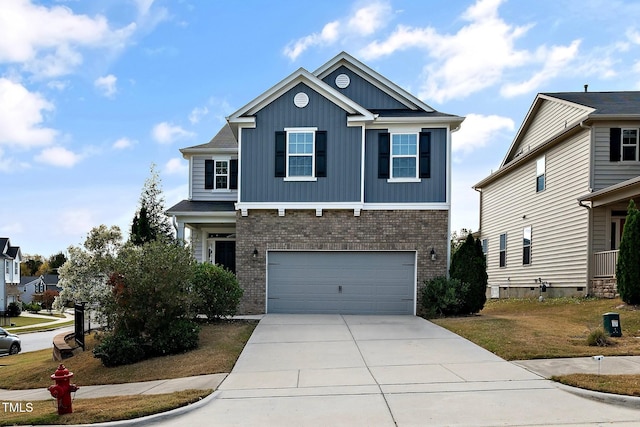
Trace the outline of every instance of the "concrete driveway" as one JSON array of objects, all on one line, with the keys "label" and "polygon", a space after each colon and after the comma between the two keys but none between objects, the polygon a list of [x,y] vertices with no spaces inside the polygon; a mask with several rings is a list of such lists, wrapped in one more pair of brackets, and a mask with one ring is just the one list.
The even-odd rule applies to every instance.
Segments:
[{"label": "concrete driveway", "polygon": [[242,426],[401,426],[456,425],[474,426],[519,425],[639,425],[640,410],[620,407],[585,399],[558,388],[554,383],[504,360],[460,337],[418,317],[406,316],[278,315],[266,315],[257,327],[231,373],[221,385],[210,403],[175,419],[153,422],[154,425],[174,425],[176,421],[189,425]]}]

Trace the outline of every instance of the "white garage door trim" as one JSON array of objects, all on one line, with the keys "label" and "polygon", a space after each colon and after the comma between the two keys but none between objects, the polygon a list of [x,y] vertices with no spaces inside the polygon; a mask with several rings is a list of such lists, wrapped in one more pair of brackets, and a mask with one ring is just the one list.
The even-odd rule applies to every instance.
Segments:
[{"label": "white garage door trim", "polygon": [[325,253],[329,252],[334,253],[413,253],[412,301],[411,314],[416,316],[417,298],[417,278],[418,256],[417,251],[413,250],[310,250],[306,249],[290,250],[272,249],[266,251],[265,274],[266,279],[265,292],[265,312],[269,313],[269,263],[270,253],[285,253],[289,252],[294,253],[311,253],[315,252],[320,253]]}]

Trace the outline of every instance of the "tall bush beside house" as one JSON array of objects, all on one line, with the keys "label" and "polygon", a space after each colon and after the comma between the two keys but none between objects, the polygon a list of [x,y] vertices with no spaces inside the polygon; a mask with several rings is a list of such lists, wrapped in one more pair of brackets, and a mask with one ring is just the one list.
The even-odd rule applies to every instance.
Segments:
[{"label": "tall bush beside house", "polygon": [[640,304],[640,214],[633,200],[630,200],[622,237],[619,249],[618,260],[616,269],[617,285],[618,291],[622,300],[628,304]]},{"label": "tall bush beside house", "polygon": [[461,314],[467,314],[476,313],[483,309],[486,300],[486,291],[488,282],[488,278],[486,270],[486,261],[480,241],[476,239],[469,233],[465,241],[453,255],[449,272],[451,277],[469,285],[465,294],[461,296],[462,301]]},{"label": "tall bush beside house", "polygon": [[235,315],[241,298],[243,294],[243,289],[239,286],[235,275],[230,271],[218,265],[214,265],[209,263],[201,263],[194,266],[193,290],[197,299],[195,306],[197,313],[206,315],[209,320]]},{"label": "tall bush beside house", "polygon": [[468,292],[469,285],[457,279],[442,277],[438,277],[427,281],[426,280],[420,292],[420,303],[423,309],[423,313],[427,318],[431,318],[450,315],[455,315],[462,314],[463,306],[463,298]]}]

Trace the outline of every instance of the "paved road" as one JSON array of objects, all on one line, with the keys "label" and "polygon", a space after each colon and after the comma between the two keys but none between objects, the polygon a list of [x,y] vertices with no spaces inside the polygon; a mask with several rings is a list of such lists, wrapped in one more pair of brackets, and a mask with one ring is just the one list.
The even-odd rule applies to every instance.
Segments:
[{"label": "paved road", "polygon": [[17,330],[16,333],[20,337],[22,344],[22,352],[28,352],[46,349],[52,349],[53,336],[65,332],[73,332],[74,328],[73,326],[69,326],[49,331],[28,333],[21,333]]}]

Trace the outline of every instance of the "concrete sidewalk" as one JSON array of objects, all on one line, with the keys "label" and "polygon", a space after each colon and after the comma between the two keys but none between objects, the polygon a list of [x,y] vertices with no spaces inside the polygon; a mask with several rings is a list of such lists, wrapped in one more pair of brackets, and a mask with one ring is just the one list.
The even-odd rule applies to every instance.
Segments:
[{"label": "concrete sidewalk", "polygon": [[3,327],[9,331],[9,332],[19,334],[21,330],[31,329],[35,327],[49,328],[53,329],[58,327],[62,324],[74,319],[74,315],[65,312],[63,313],[64,317],[62,318],[53,318],[49,316],[26,312],[22,312],[20,316],[34,318],[38,318],[43,320],[44,322],[20,327]]}]

